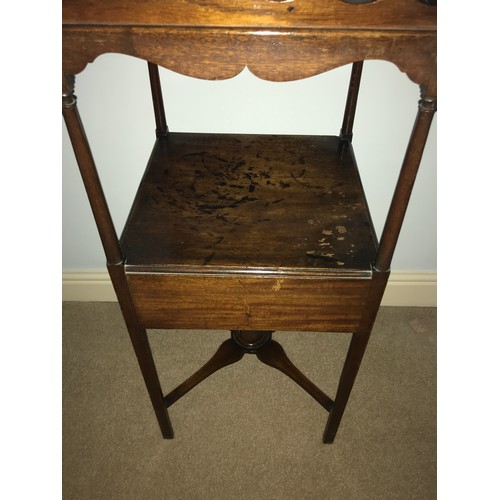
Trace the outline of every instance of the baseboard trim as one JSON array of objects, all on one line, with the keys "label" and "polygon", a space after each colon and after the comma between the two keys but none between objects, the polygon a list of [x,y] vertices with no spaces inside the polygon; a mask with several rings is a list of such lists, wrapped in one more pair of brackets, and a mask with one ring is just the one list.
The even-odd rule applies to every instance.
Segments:
[{"label": "baseboard trim", "polygon": [[382,306],[431,307],[437,307],[437,272],[413,272],[393,271],[390,276],[382,302]]},{"label": "baseboard trim", "polygon": [[[412,272],[392,271],[382,303],[383,306],[431,307],[437,307],[437,274],[433,272]],[[118,301],[107,272],[100,270],[67,270],[62,272],[62,301],[96,301],[101,302]]]}]

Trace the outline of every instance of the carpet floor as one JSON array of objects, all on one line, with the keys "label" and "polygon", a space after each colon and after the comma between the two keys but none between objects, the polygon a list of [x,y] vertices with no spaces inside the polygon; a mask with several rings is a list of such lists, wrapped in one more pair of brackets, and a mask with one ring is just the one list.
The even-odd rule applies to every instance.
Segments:
[{"label": "carpet floor", "polygon": [[[255,499],[423,500],[436,498],[436,308],[381,308],[334,445],[323,445],[321,440],[328,413],[297,385],[280,372],[260,363],[255,356],[247,355],[241,361],[214,374],[173,405],[169,411],[175,434],[175,439],[163,441],[117,303],[65,302],[63,308],[63,498],[67,500],[158,499],[200,500]],[[229,333],[220,331],[152,331],[148,333],[165,394],[203,365]],[[291,360],[323,391],[333,398],[349,339],[349,334],[277,332],[272,336],[281,343]]]}]

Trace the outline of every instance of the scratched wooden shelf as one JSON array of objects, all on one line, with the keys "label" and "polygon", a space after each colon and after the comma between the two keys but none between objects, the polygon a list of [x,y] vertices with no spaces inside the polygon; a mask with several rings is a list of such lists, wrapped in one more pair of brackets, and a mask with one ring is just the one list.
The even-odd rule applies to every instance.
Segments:
[{"label": "scratched wooden shelf", "polygon": [[292,136],[171,133],[157,140],[122,235],[121,246],[126,259],[126,272],[164,272],[198,268],[200,272],[242,273],[263,272],[295,273],[312,272],[369,276],[376,251],[376,239],[353,153],[350,149],[340,156],[338,136]]}]

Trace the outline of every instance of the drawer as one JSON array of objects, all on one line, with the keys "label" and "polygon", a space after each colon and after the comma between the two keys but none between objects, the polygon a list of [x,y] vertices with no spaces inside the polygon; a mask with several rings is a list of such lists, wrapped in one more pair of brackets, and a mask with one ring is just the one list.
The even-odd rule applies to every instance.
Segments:
[{"label": "drawer", "polygon": [[171,329],[227,329],[260,330],[327,331],[351,332],[357,329],[363,312],[371,282],[369,278],[344,279],[267,276],[259,277],[245,275],[229,276],[186,275],[153,273],[127,273],[127,280],[139,321],[144,328]]}]

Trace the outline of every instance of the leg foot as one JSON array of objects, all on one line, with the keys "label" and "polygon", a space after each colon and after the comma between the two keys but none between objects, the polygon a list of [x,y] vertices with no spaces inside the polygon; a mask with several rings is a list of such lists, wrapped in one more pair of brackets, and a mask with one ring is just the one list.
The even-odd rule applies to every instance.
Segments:
[{"label": "leg foot", "polygon": [[140,368],[152,403],[162,435],[164,439],[172,439],[174,434],[166,406],[163,401],[163,395],[147,336],[147,332],[141,328],[129,327],[129,333]]},{"label": "leg foot", "polygon": [[333,407],[330,412],[323,436],[323,443],[327,444],[331,444],[335,437],[357,375],[369,338],[369,334],[356,333],[358,334],[353,334],[339,382],[336,396]]}]

